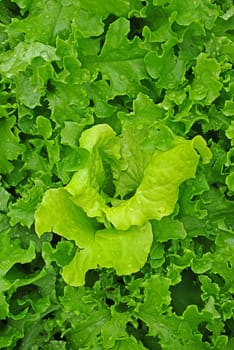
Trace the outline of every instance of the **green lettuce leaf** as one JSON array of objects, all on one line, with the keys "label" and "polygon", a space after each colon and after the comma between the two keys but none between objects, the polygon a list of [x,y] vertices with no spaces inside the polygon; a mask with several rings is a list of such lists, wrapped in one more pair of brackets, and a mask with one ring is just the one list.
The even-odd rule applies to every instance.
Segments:
[{"label": "green lettuce leaf", "polygon": [[222,86],[220,79],[221,66],[220,65],[215,58],[208,58],[206,54],[202,53],[197,57],[197,63],[194,69],[195,78],[191,85],[190,96],[191,100],[198,101],[203,101],[206,105],[210,105],[218,96]]},{"label": "green lettuce leaf", "polygon": [[[78,248],[75,256],[70,263],[63,268],[62,274],[66,282],[72,285],[78,286],[85,284],[85,275],[88,270],[100,267],[112,267],[116,270],[117,274],[130,274],[137,271],[145,264],[152,242],[152,232],[150,223],[146,223],[143,227],[132,227],[127,231],[120,231],[113,229],[96,230],[95,226],[95,222],[88,218],[84,211],[74,203],[71,195],[65,189],[61,188],[59,189],[51,189],[46,192],[42,202],[35,214],[36,233],[40,236],[45,232],[49,232],[53,231],[67,239],[74,240]],[[131,245],[131,250],[128,249]]]},{"label": "green lettuce leaf", "polygon": [[[131,227],[128,231],[123,231],[112,229],[107,229],[96,231],[94,238],[94,242],[88,244],[79,251],[71,262],[63,268],[62,274],[66,283],[77,286],[85,284],[85,274],[88,270],[97,268],[98,267],[115,268],[117,275],[127,275],[139,271],[140,269],[146,262],[153,238],[152,236],[151,225],[148,223],[140,227]],[[131,251],[129,248],[131,245]]]},{"label": "green lettuce leaf", "polygon": [[123,198],[127,195],[134,193],[144,177],[144,171],[152,156],[153,151],[157,149],[164,151],[173,146],[174,142],[174,135],[170,129],[163,123],[164,112],[161,108],[154,104],[153,100],[143,93],[139,93],[133,104],[133,112],[127,114],[121,111],[118,115],[121,122],[122,128],[121,134],[119,135],[121,159],[112,167],[113,175],[113,179],[115,187],[115,196]]},{"label": "green lettuce leaf", "polygon": [[24,145],[19,142],[19,137],[12,130],[15,125],[16,120],[13,116],[5,120],[4,118],[0,119],[0,143],[1,147],[0,162],[0,173],[2,174],[6,174],[11,172],[14,168],[13,163],[12,165],[11,161],[17,159],[19,155],[23,153],[24,149]]},{"label": "green lettuce leaf", "polygon": [[199,156],[194,148],[199,148],[199,150],[204,157],[204,161],[209,161],[211,155],[202,138],[198,137],[191,141],[179,139],[176,145],[167,151],[163,152],[156,151],[153,155],[149,164],[145,170],[143,179],[136,192],[131,198],[115,206],[106,209],[106,214],[109,221],[118,229],[127,229],[132,225],[141,225],[148,220],[153,219],[159,220],[163,217],[171,214],[173,211],[178,198],[180,184],[190,178],[195,176],[199,158]]},{"label": "green lettuce leaf", "polygon": [[25,72],[26,68],[32,64],[34,59],[39,57],[45,62],[50,62],[58,59],[58,56],[56,56],[54,47],[46,45],[36,41],[32,43],[24,42],[20,42],[13,50],[9,51],[2,57],[1,56],[0,72],[4,72],[4,76],[8,78],[15,76],[20,72]]},{"label": "green lettuce leaf", "polygon": [[184,239],[187,235],[187,233],[183,225],[183,223],[178,220],[174,220],[173,216],[169,216],[163,218],[159,221],[154,220],[152,223],[153,230],[154,231],[158,242],[165,242],[169,240],[170,239],[176,240],[177,239]]},{"label": "green lettuce leaf", "polygon": [[120,17],[110,25],[106,34],[105,42],[99,55],[95,54],[90,54],[90,45],[87,49],[82,42],[81,44],[80,49],[80,59],[84,67],[90,70],[93,74],[100,71],[106,81],[110,80],[110,88],[114,93],[116,95],[122,95],[135,96],[141,88],[140,80],[147,78],[147,74],[144,62],[144,55],[146,51],[142,47],[141,42],[136,38],[132,41],[127,38],[127,36],[130,30],[129,22],[125,17]]},{"label": "green lettuce leaf", "polygon": [[41,199],[43,192],[44,188],[44,184],[40,181],[36,181],[34,186],[33,186],[28,190],[27,191],[26,187],[23,195],[22,198],[16,199],[18,200],[14,203],[10,203],[8,210],[8,215],[10,218],[10,222],[13,226],[17,224],[17,223],[21,223],[21,225],[26,226],[30,228],[34,221],[34,213],[38,204],[38,203]]},{"label": "green lettuce leaf", "polygon": [[[11,268],[14,264],[19,263],[27,263],[32,261],[35,257],[35,250],[34,245],[31,241],[29,247],[25,249],[21,247],[21,243],[19,239],[11,239],[9,234],[9,230],[0,233],[0,241],[2,249],[1,248],[0,257],[0,278],[5,276],[5,275]],[[11,252],[11,254],[8,253]]]},{"label": "green lettuce leaf", "polygon": [[25,3],[20,2],[19,5],[23,10],[27,9],[28,14],[25,18],[21,19],[15,18],[12,22],[7,29],[8,34],[11,38],[16,32],[18,35],[23,32],[25,35],[27,41],[33,39],[34,41],[38,41],[44,44],[54,44],[55,40],[57,36],[65,37],[69,35],[71,28],[71,18],[76,15],[79,7],[76,2],[72,1],[58,1],[60,2],[54,0],[38,2],[37,0],[33,0],[25,4]]},{"label": "green lettuce leaf", "polygon": [[[61,188],[57,189],[51,189],[47,191],[44,196],[41,204],[35,213],[35,225],[36,231],[39,236],[46,232],[50,232],[63,233],[63,237],[69,240],[74,240],[76,244],[82,247],[88,242],[93,240],[93,236],[95,231],[95,226],[82,209],[73,203],[71,196],[65,189]],[[65,226],[66,228],[66,232],[63,232]]]},{"label": "green lettuce leaf", "polygon": [[5,188],[1,186],[0,189],[0,211],[5,211],[3,212],[7,211],[8,206],[7,205],[8,202],[10,198],[10,194],[4,189]]},{"label": "green lettuce leaf", "polygon": [[51,83],[53,87],[52,92],[48,92],[48,99],[52,113],[53,117],[58,123],[62,125],[66,121],[71,121],[86,125],[93,123],[93,117],[91,112],[86,110],[89,105],[89,100],[85,90],[81,84],[75,84],[68,82],[57,81],[53,82],[53,80]]},{"label": "green lettuce leaf", "polygon": [[[99,124],[83,132],[80,138],[80,146],[90,152],[89,158],[86,164],[80,171],[76,172],[69,183],[65,188],[71,194],[73,199],[76,204],[83,208],[89,217],[100,217],[100,219],[104,220],[103,215],[103,211],[106,202],[105,197],[100,194],[105,182],[105,174],[104,161],[111,163],[115,163],[120,157],[119,152],[120,148],[118,140],[115,136],[116,135],[113,129],[108,124]],[[89,201],[91,197],[93,201]]]}]

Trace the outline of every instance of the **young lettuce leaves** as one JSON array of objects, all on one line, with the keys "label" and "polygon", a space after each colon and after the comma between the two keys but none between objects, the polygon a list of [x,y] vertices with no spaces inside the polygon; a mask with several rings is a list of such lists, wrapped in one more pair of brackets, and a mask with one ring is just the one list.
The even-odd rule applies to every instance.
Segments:
[{"label": "young lettuce leaves", "polygon": [[132,227],[127,231],[119,231],[115,229],[108,229],[98,230],[96,220],[89,219],[85,212],[73,202],[72,197],[64,188],[59,189],[52,189],[47,191],[40,206],[36,212],[35,216],[36,226],[36,231],[40,237],[44,232],[53,231],[65,238],[70,240],[74,240],[77,246],[77,251],[75,257],[68,265],[64,267],[62,275],[65,281],[70,284],[76,286],[84,285],[85,281],[85,275],[88,270],[100,267],[114,267],[118,275],[135,273],[145,264],[152,242],[153,237],[150,222],[140,227]]},{"label": "young lettuce leaves", "polygon": [[143,179],[134,196],[114,207],[106,209],[107,219],[118,229],[127,229],[132,225],[141,225],[148,220],[153,219],[160,220],[162,217],[170,215],[173,211],[178,198],[179,186],[188,179],[195,176],[196,171],[199,160],[199,156],[194,148],[198,142],[199,151],[208,157],[205,161],[209,161],[210,155],[208,150],[201,137],[195,137],[192,141],[188,141],[179,138],[176,142],[175,146],[165,152],[155,151],[152,156],[150,163],[145,170]]},{"label": "young lettuce leaves", "polygon": [[[211,155],[203,139],[198,136],[189,142],[179,137],[175,137],[173,146],[166,151],[154,150],[148,164],[143,171],[143,178],[134,195],[129,199],[119,200],[104,192],[104,185],[109,172],[117,167],[117,161],[121,161],[121,147],[120,139],[108,124],[99,124],[84,131],[80,138],[80,146],[90,152],[87,162],[82,169],[75,173],[68,185],[63,188],[51,189],[46,192],[40,205],[35,214],[36,233],[40,236],[45,232],[53,231],[67,239],[75,241],[77,248],[75,256],[70,263],[63,268],[63,277],[66,282],[75,286],[83,285],[85,281],[85,275],[88,270],[100,267],[114,268],[119,275],[129,274],[139,271],[146,261],[151,247],[153,238],[150,219],[158,220],[172,213],[178,198],[180,184],[190,178],[195,176],[199,158],[196,148],[202,156],[204,162],[209,162]],[[104,224],[105,228],[100,230],[100,224]]]}]

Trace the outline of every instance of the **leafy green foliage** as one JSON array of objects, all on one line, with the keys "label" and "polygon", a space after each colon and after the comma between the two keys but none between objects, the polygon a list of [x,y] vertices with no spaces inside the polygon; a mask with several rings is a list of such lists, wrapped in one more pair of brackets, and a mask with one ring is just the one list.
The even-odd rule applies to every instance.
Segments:
[{"label": "leafy green foliage", "polygon": [[0,348],[8,350],[46,349],[115,350],[167,350],[182,349],[233,350],[234,346],[234,269],[234,160],[233,7],[232,1],[146,0],[93,1],[58,0],[0,0],[0,283]]}]

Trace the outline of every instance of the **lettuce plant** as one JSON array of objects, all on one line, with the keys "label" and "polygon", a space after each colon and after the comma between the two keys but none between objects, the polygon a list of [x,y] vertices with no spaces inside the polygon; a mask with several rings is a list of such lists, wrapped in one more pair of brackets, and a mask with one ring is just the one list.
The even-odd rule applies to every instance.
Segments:
[{"label": "lettuce plant", "polygon": [[1,0],[0,5],[0,241],[0,349],[42,349],[119,350],[175,350],[232,350],[234,346],[234,286],[234,151],[233,18],[234,8],[231,0],[218,1],[158,0],[110,0],[106,2],[81,0]]}]

